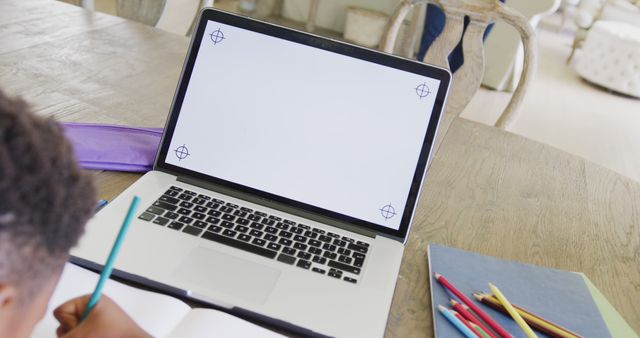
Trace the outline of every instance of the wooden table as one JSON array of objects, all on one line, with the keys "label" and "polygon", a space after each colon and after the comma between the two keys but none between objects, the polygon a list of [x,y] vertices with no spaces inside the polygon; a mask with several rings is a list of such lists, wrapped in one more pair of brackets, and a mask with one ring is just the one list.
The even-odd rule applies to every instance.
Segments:
[{"label": "wooden table", "polygon": [[[495,256],[562,269],[585,272],[636,331],[640,330],[640,184],[582,159],[528,139],[463,119],[455,119],[430,168],[402,265],[387,328],[388,337],[406,337],[433,336],[426,257],[426,244],[433,242]],[[77,7],[50,0],[2,0],[0,4],[0,86],[11,93],[24,96],[39,114],[53,117],[59,120],[126,124],[140,126],[161,127],[164,123],[188,45],[188,39],[115,17],[88,13]],[[139,175],[108,172],[95,172],[101,198],[111,199],[133,182]]]}]

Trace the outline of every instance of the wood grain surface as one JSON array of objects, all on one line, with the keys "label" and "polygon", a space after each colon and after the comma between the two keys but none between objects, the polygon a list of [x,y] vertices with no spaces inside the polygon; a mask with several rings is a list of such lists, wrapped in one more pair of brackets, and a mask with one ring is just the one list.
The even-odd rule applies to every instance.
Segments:
[{"label": "wood grain surface", "polygon": [[[563,269],[585,272],[635,330],[640,333],[640,192],[640,184],[576,156],[504,131],[459,118],[450,118],[448,131],[431,165],[422,193],[400,272],[386,332],[387,337],[429,337],[433,335],[426,257],[426,248],[429,243],[437,243],[498,257]],[[37,113],[64,121],[102,122],[152,127],[163,127],[188,45],[188,39],[136,23],[105,15],[88,13],[77,7],[52,0],[2,0],[0,4],[0,87],[30,101]],[[94,172],[101,198],[111,199],[132,183],[140,175],[109,172]]]}]

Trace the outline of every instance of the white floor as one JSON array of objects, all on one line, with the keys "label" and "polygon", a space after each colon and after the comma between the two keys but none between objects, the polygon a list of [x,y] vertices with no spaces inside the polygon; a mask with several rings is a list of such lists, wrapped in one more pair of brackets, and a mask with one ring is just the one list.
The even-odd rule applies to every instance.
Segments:
[{"label": "white floor", "polygon": [[[581,79],[565,61],[570,51],[573,36],[565,29],[561,34],[554,30],[539,28],[539,68],[536,76],[521,108],[520,114],[509,131],[580,156],[640,182],[640,100],[612,93],[588,83]],[[511,94],[482,89],[463,112],[462,117],[492,125],[508,101]]]}]

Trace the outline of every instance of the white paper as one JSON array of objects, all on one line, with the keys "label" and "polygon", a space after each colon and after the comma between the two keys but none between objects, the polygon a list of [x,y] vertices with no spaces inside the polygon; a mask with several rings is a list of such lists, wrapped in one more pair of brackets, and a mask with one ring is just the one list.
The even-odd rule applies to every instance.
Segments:
[{"label": "white paper", "polygon": [[204,309],[192,309],[187,315],[167,338],[208,338],[212,337],[231,338],[243,338],[247,337],[258,338],[278,338],[283,336],[254,324],[235,317],[226,313],[219,311]]},{"label": "white paper", "polygon": [[[186,315],[190,310],[189,306],[177,299],[168,296],[138,289],[112,280],[108,280],[102,292],[111,298],[147,332],[155,337],[166,337]],[[79,267],[68,262],[65,267],[60,281],[50,301],[46,315],[35,327],[31,338],[51,338],[56,337],[55,332],[58,326],[58,322],[53,316],[53,310],[63,303],[75,297],[92,293],[97,283],[99,275],[91,271]]]}]

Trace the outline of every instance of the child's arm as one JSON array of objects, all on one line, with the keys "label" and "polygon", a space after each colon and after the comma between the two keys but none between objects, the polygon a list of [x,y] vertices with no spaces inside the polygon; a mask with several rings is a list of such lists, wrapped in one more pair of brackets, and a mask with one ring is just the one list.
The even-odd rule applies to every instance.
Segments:
[{"label": "child's arm", "polygon": [[114,302],[108,297],[103,295],[97,304],[83,321],[79,321],[90,298],[90,294],[70,300],[54,310],[54,315],[60,324],[56,332],[58,337],[70,338],[81,337],[119,337],[142,338],[150,338],[152,337],[143,330]]}]

